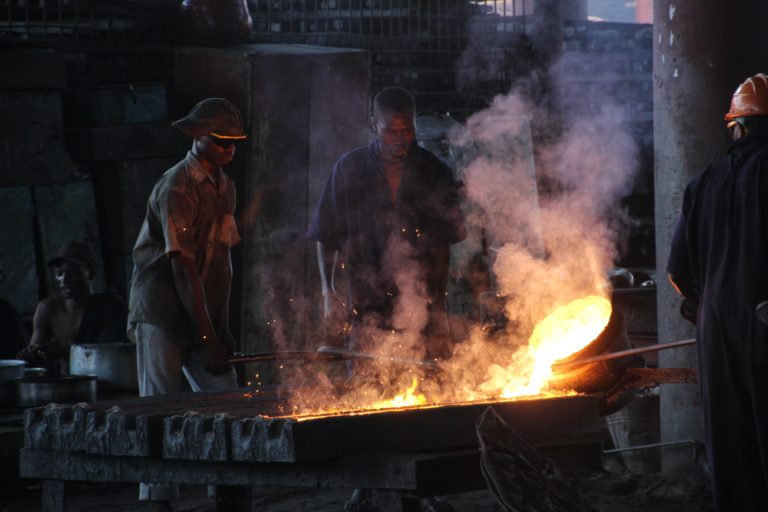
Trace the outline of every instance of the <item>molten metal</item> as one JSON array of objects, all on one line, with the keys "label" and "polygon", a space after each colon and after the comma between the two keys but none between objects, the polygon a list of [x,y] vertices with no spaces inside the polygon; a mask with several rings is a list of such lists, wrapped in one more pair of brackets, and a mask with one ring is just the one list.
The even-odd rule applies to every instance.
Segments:
[{"label": "molten metal", "polygon": [[[367,386],[357,386],[332,402],[327,397],[297,396],[298,401],[283,415],[293,417],[311,417],[342,414],[361,414],[365,411],[403,409],[418,407],[432,407],[441,405],[533,397],[539,398],[576,394],[576,391],[549,390],[548,385],[552,376],[552,364],[581,350],[595,340],[608,325],[612,309],[610,301],[602,296],[589,295],[556,308],[535,326],[526,345],[513,352],[500,353],[498,347],[482,344],[472,349],[477,353],[506,360],[505,366],[466,356],[458,355],[443,364],[439,382],[421,380],[411,372],[409,386],[391,399]],[[378,384],[385,389],[397,388],[398,379],[387,386],[381,379]],[[485,373],[485,379],[472,382],[471,375],[480,377]]]}]

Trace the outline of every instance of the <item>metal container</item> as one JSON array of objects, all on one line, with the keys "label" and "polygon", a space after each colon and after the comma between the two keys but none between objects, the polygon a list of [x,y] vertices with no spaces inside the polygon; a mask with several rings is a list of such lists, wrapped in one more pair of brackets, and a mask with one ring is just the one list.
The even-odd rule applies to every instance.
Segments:
[{"label": "metal container", "polygon": [[23,377],[16,380],[16,399],[19,407],[32,407],[44,405],[52,402],[61,403],[89,402],[97,400],[97,378],[93,376],[86,376],[82,375],[74,376],[70,375],[58,377]]},{"label": "metal container", "polygon": [[[624,358],[579,365],[560,373],[556,373],[550,381],[550,386],[557,389],[572,389],[585,393],[598,393],[608,391],[620,382],[622,375],[628,368],[642,366],[643,359],[640,355]],[[583,349],[557,363],[576,361],[607,353],[621,351],[631,348],[626,331],[623,314],[620,308],[613,304],[609,322],[599,336]]]},{"label": "metal container", "polygon": [[24,368],[24,377],[40,377],[45,376],[48,370],[42,367],[35,367],[31,368]]},{"label": "metal container", "polygon": [[103,343],[101,344],[75,344],[70,347],[69,371],[70,375],[94,375],[98,378],[101,389],[122,390],[138,390],[136,354],[136,345],[132,343]]},{"label": "metal container", "polygon": [[4,359],[0,361],[0,407],[12,406],[14,399],[14,380],[24,376],[24,370],[26,365],[26,361],[13,359]]}]

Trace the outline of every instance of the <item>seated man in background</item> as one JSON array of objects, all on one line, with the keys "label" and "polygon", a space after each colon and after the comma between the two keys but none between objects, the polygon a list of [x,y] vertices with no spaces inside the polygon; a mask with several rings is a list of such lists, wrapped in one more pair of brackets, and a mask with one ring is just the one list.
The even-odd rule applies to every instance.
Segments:
[{"label": "seated man in background", "polygon": [[125,334],[127,307],[124,301],[114,291],[94,292],[91,285],[96,273],[96,261],[88,245],[78,241],[70,241],[59,250],[55,257],[47,262],[47,266],[53,268],[55,279],[60,287],[61,295],[46,298],[38,304],[33,319],[33,332],[29,345],[19,352],[17,357],[46,367],[54,374],[67,373],[69,348],[71,344],[115,343],[128,341]]}]

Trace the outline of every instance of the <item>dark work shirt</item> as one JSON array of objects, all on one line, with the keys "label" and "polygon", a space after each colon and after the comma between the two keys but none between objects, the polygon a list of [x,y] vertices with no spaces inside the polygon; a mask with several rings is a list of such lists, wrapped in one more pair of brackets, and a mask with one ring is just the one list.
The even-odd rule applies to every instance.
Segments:
[{"label": "dark work shirt", "polygon": [[372,310],[385,314],[391,313],[392,301],[397,295],[396,273],[408,267],[415,273],[411,278],[423,278],[430,303],[443,303],[446,283],[451,244],[461,241],[466,235],[457,195],[457,189],[450,168],[430,152],[414,144],[406,159],[396,203],[392,202],[390,189],[384,172],[377,141],[368,146],[357,148],[341,156],[336,163],[315,211],[307,233],[308,237],[336,251],[346,244],[349,267],[349,291],[351,304],[360,313]]},{"label": "dark work shirt", "polygon": [[170,258],[171,253],[177,253],[193,262],[200,277],[207,307],[213,325],[221,337],[228,328],[228,311],[232,274],[230,248],[240,242],[233,214],[235,209],[235,183],[218,168],[209,174],[195,155],[189,152],[186,158],[164,173],[155,185],[148,201],[146,216],[132,253],[134,265],[129,304],[129,323],[149,323],[165,329],[182,345],[200,344],[199,339],[177,293]]},{"label": "dark work shirt", "polygon": [[682,212],[672,243],[667,270],[693,299],[700,301],[697,326],[701,344],[711,338],[719,338],[733,349],[749,354],[754,349],[747,344],[756,337],[755,305],[768,298],[768,273],[764,270],[768,259],[768,135],[748,135],[734,143],[723,157],[711,165],[689,183],[685,191]]}]

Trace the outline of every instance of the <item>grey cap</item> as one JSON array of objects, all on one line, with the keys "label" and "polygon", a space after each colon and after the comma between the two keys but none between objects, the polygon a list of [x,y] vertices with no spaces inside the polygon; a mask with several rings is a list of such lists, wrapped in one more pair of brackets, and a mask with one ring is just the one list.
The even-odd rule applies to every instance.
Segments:
[{"label": "grey cap", "polygon": [[234,138],[246,138],[243,126],[243,120],[239,109],[225,98],[207,98],[194,106],[188,115],[174,122],[173,125],[180,129],[184,134],[192,138],[196,138],[213,133]]}]

